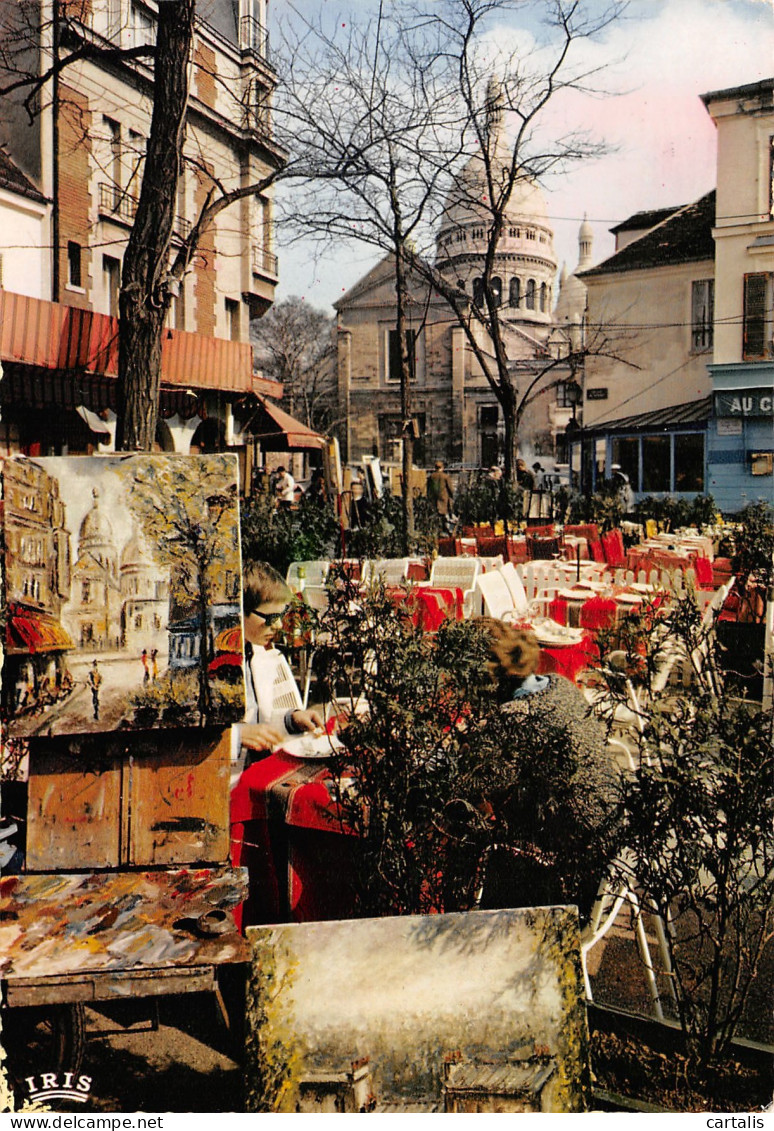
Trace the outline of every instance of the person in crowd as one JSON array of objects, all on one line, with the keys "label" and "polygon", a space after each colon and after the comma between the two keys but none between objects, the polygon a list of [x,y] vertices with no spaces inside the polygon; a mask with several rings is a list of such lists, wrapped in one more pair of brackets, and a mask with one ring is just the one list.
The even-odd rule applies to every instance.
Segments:
[{"label": "person in crowd", "polygon": [[91,692],[93,709],[93,719],[99,721],[100,696],[100,692],[102,681],[102,676],[99,668],[97,659],[95,658],[88,673],[88,684]]},{"label": "person in crowd", "polygon": [[491,906],[531,906],[562,903],[577,904],[584,919],[590,913],[600,881],[617,848],[616,834],[619,822],[617,779],[613,764],[607,753],[603,725],[591,716],[583,694],[572,682],[557,674],[538,674],[540,651],[535,634],[486,617],[480,620],[490,640],[491,667],[503,722],[506,726],[505,773],[500,775],[495,795],[487,799],[507,832],[507,851],[491,858]]},{"label": "person in crowd", "polygon": [[315,468],[312,473],[311,479],[303,497],[308,502],[323,504],[327,499],[327,491],[324,472],[323,468]]},{"label": "person in crowd", "polygon": [[535,486],[535,479],[533,474],[529,469],[524,459],[519,457],[516,462],[516,468],[517,484],[526,492],[531,492]]},{"label": "person in crowd", "polygon": [[313,730],[324,725],[324,721],[315,710],[274,711],[273,692],[278,652],[273,648],[273,642],[292,595],[282,576],[267,563],[251,562],[245,565],[243,572],[243,596],[246,702],[245,721],[241,728],[241,745],[251,750],[267,750],[282,742],[287,736]]},{"label": "person in crowd", "polygon": [[437,460],[427,482],[427,497],[428,501],[438,515],[447,531],[453,529],[453,497],[454,493],[453,486],[449,477],[445,470],[445,466],[443,460]]},{"label": "person in crowd", "polygon": [[635,504],[635,496],[628,476],[622,469],[621,464],[615,463],[611,465],[611,477],[610,481],[613,491],[618,497],[625,516],[633,512]]},{"label": "person in crowd", "polygon": [[279,506],[287,508],[291,507],[295,502],[295,481],[293,477],[283,465],[277,468],[277,476],[275,482],[275,493]]}]

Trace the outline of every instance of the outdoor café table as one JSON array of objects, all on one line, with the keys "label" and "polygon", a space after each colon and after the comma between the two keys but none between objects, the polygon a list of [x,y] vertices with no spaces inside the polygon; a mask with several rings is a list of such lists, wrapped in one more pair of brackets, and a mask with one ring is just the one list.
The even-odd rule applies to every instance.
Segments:
[{"label": "outdoor caf\u00e9 table", "polygon": [[352,877],[355,838],[347,834],[336,805],[334,784],[328,764],[324,759],[302,760],[281,749],[249,765],[241,776],[231,795],[232,864],[247,867],[249,895],[235,917],[240,926],[277,922],[325,920],[351,917],[354,907]]},{"label": "outdoor caf\u00e9 table", "polygon": [[393,601],[397,604],[405,603],[407,608],[411,610],[412,620],[415,625],[427,631],[436,631],[448,615],[457,620],[463,620],[464,593],[458,588],[417,585],[407,589],[403,587],[389,587],[387,591]]}]

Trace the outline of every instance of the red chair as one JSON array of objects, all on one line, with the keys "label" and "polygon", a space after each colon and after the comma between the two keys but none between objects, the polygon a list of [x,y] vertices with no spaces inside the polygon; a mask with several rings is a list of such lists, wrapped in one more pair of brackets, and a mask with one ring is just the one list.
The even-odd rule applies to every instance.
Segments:
[{"label": "red chair", "polygon": [[440,537],[438,541],[438,555],[444,557],[455,557],[462,555],[462,544],[460,538],[448,537]]},{"label": "red chair", "polygon": [[611,568],[617,568],[626,567],[627,563],[626,553],[625,553],[622,534],[620,530],[616,529],[604,535],[601,540],[604,554],[604,559]]},{"label": "red chair", "polygon": [[499,554],[502,556],[504,563],[510,560],[510,544],[508,539],[503,536],[492,537],[484,536],[478,536],[476,540],[478,556],[487,557],[493,557]]},{"label": "red chair", "polygon": [[592,556],[592,560],[597,563],[606,564],[606,559],[603,547],[601,541],[597,540],[589,540],[589,549]]},{"label": "red chair", "polygon": [[580,616],[580,627],[595,631],[612,628],[615,624],[617,609],[616,602],[610,598],[594,597],[585,602],[581,607]]},{"label": "red chair", "polygon": [[697,587],[701,589],[714,589],[714,577],[712,564],[708,558],[701,556],[697,556],[694,563]]},{"label": "red chair", "polygon": [[563,528],[566,534],[581,538],[585,538],[589,541],[599,541],[599,529],[596,523],[581,524],[567,525]]},{"label": "red chair", "polygon": [[542,537],[538,538],[527,535],[527,556],[529,560],[551,560],[559,557],[560,551],[560,539],[557,537]]}]

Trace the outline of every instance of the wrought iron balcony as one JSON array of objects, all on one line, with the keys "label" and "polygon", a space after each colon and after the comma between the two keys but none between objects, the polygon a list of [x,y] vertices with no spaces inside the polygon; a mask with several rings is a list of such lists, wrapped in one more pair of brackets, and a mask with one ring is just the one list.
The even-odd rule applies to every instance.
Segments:
[{"label": "wrought iron balcony", "polygon": [[[101,215],[111,219],[118,223],[128,226],[132,225],[136,215],[138,198],[114,184],[102,182],[98,185],[99,193],[99,211]],[[174,217],[173,236],[181,240],[186,238],[191,229],[191,223],[184,217],[178,215]]]},{"label": "wrought iron balcony", "polygon": [[278,259],[276,255],[266,250],[261,245],[253,245],[252,252],[252,268],[253,274],[268,276],[276,278],[278,275]]},{"label": "wrought iron balcony", "polygon": [[243,52],[250,51],[267,61],[269,56],[269,39],[266,27],[254,16],[246,15],[240,19],[240,48]]}]

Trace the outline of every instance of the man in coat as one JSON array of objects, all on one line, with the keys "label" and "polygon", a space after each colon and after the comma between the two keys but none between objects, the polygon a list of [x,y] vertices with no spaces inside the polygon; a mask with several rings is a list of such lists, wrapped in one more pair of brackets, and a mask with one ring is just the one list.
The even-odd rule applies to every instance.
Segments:
[{"label": "man in coat", "polygon": [[427,498],[441,519],[447,530],[451,530],[453,526],[452,512],[453,506],[453,486],[445,470],[443,461],[437,460],[435,464],[435,469],[428,478],[427,487]]}]

